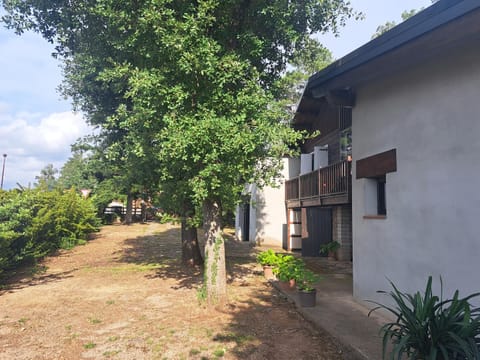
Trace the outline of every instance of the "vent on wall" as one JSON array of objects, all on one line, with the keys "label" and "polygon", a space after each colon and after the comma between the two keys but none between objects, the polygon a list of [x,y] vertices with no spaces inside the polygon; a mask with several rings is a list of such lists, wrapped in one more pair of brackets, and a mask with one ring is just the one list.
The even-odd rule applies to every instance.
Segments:
[{"label": "vent on wall", "polygon": [[341,130],[343,130],[352,126],[352,108],[350,107],[344,107],[342,106],[338,108],[338,112],[339,128]]}]

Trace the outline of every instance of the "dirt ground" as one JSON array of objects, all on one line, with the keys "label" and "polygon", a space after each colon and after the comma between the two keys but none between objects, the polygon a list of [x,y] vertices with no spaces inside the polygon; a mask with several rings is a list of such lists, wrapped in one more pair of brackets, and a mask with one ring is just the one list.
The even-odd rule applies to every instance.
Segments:
[{"label": "dirt ground", "polygon": [[150,223],[129,226],[117,225],[105,227],[87,244],[46,259],[37,266],[19,273],[0,288],[0,359],[254,359],[342,359],[341,353],[329,336],[316,330],[296,312],[295,307],[262,278],[254,261],[255,251],[246,244],[231,240],[227,242],[228,281],[229,303],[224,309],[210,309],[198,303],[197,290],[201,284],[201,273],[197,270],[183,268],[180,263],[179,229],[175,226]]}]

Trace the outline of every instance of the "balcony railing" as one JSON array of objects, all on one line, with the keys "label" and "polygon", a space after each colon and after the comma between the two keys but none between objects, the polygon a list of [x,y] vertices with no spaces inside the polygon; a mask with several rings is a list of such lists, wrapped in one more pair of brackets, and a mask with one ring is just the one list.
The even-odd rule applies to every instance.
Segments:
[{"label": "balcony railing", "polygon": [[301,200],[306,199],[345,195],[349,195],[351,187],[351,162],[345,160],[314,171],[286,181],[285,186],[285,200]]}]

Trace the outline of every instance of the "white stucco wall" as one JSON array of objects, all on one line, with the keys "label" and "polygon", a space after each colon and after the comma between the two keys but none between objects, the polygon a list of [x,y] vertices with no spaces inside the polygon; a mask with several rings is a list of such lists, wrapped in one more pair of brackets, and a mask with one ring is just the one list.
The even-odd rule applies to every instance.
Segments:
[{"label": "white stucco wall", "polygon": [[[281,178],[278,182],[278,187],[267,187],[259,190],[256,185],[252,184],[246,187],[246,192],[251,194],[249,238],[251,242],[277,246],[282,246],[283,239],[286,235],[286,225],[285,188],[284,184],[286,179],[298,176],[300,169],[300,159],[289,159],[285,158],[283,161],[283,169]],[[242,227],[243,213],[241,208],[237,206],[236,219],[236,232],[237,238],[243,240],[243,235],[246,230]]]},{"label": "white stucco wall", "polygon": [[283,239],[286,235],[286,225],[285,188],[285,179],[289,179],[292,171],[297,170],[299,164],[298,160],[292,160],[285,158],[283,162],[282,178],[279,182],[279,187],[267,187],[256,191],[255,198],[253,205],[254,211],[250,212],[255,214],[255,222],[251,221],[251,224],[255,224],[255,236],[251,238],[257,243],[279,246],[282,246]]},{"label": "white stucco wall", "polygon": [[[397,152],[397,172],[386,174],[387,218],[383,220],[365,219],[365,179],[353,180],[353,223],[354,295],[358,300],[371,299],[384,302],[386,298],[377,294],[376,290],[391,290],[386,278],[390,279],[401,289],[413,292],[424,288],[428,275],[433,275],[438,289],[440,274],[444,283],[444,294],[450,296],[457,287],[464,294],[479,291],[480,256],[480,137],[480,50],[474,46],[467,51],[455,50],[398,74],[357,88],[357,101],[353,113],[353,161],[395,148]],[[353,179],[355,179],[355,166],[353,166]]]}]

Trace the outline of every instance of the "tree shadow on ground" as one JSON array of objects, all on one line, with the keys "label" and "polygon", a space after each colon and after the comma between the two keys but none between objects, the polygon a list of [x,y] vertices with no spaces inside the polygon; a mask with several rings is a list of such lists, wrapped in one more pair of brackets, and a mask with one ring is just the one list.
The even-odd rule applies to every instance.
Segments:
[{"label": "tree shadow on ground", "polygon": [[[225,240],[228,290],[229,300],[225,307],[212,309],[211,316],[215,318],[214,312],[226,313],[228,321],[208,335],[207,343],[218,343],[217,355],[210,350],[199,351],[198,358],[217,358],[223,350],[234,358],[243,359],[342,359],[339,350],[328,335],[317,330],[296,311],[294,304],[290,303],[284,295],[263,279],[262,270],[255,260],[256,256],[260,249],[252,246],[248,243],[235,240],[231,231],[227,231]],[[153,273],[147,274],[145,278],[176,279],[174,289],[189,288],[199,288],[202,284],[202,269],[184,266],[181,261],[181,244],[179,228],[172,227],[149,235],[126,240],[124,250],[118,261],[148,266],[158,266]],[[200,244],[203,249],[203,240],[199,235]],[[191,325],[198,327],[202,324]]]},{"label": "tree shadow on ground", "polygon": [[[232,318],[223,328],[221,332],[212,335],[212,340],[219,343],[219,347],[225,347],[228,353],[239,359],[332,359],[342,359],[341,351],[332,338],[326,333],[317,329],[300,314],[289,300],[269,283],[263,280],[259,280],[260,276],[252,268],[252,272],[244,282],[234,282],[229,285],[229,293],[230,301],[225,310]],[[258,281],[264,281],[259,286]]]},{"label": "tree shadow on ground", "polygon": [[[202,283],[203,266],[194,267],[183,264],[181,258],[181,237],[180,228],[176,226],[170,226],[170,227],[148,235],[127,239],[124,243],[124,247],[118,255],[118,262],[125,263],[130,263],[150,267],[155,270],[154,273],[147,274],[145,278],[175,279],[177,283],[175,289],[190,288],[199,288]],[[237,278],[241,278],[250,270],[246,270],[242,264],[254,262],[258,251],[248,243],[235,240],[231,230],[225,233],[226,241],[226,252],[228,277],[227,281],[231,283]],[[202,254],[204,247],[204,240],[199,232],[199,243]]]},{"label": "tree shadow on ground", "polygon": [[76,269],[48,274],[43,273],[48,269],[44,266],[40,265],[28,265],[9,272],[2,279],[0,285],[0,296],[6,293],[11,293],[32,286],[43,285],[48,283],[61,281],[74,276],[71,274],[79,269]]},{"label": "tree shadow on ground", "polygon": [[163,230],[144,236],[128,239],[124,243],[124,247],[118,257],[118,262],[125,263],[130,263],[150,267],[155,272],[149,272],[145,277],[151,279],[157,278],[166,279],[175,279],[177,284],[172,288],[177,289],[187,288],[188,289],[199,287],[201,282],[201,268],[188,266],[183,265],[181,259],[181,245],[180,228],[171,226]]}]

